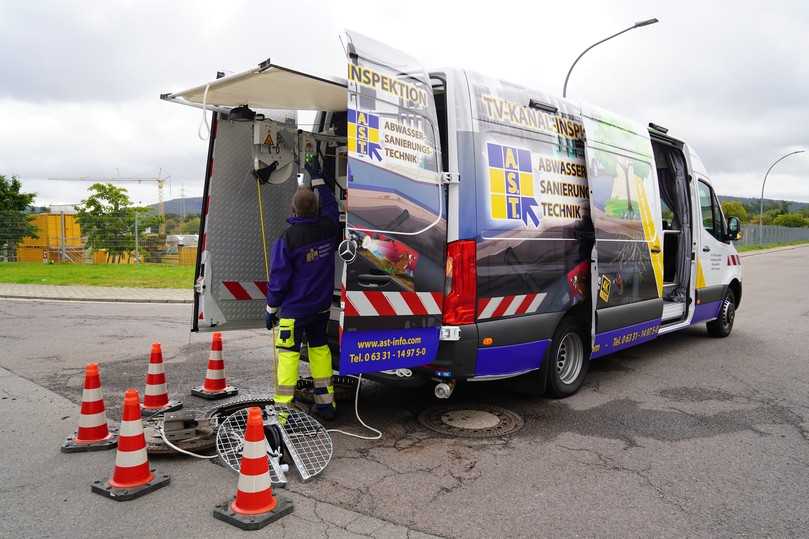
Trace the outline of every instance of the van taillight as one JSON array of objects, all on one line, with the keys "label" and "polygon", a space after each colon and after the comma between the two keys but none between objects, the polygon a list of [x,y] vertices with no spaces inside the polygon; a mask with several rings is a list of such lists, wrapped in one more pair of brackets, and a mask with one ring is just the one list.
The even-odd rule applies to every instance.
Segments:
[{"label": "van taillight", "polygon": [[474,324],[476,313],[477,291],[476,256],[476,242],[472,240],[460,240],[448,244],[447,250],[445,296],[443,312],[443,324],[448,325]]}]

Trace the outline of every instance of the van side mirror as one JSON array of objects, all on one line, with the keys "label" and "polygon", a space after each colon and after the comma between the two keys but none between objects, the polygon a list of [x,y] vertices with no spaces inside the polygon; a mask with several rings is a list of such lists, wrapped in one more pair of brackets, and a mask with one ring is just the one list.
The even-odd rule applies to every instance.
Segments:
[{"label": "van side mirror", "polygon": [[734,216],[728,218],[727,222],[728,240],[739,240],[741,237],[741,224],[738,218]]}]

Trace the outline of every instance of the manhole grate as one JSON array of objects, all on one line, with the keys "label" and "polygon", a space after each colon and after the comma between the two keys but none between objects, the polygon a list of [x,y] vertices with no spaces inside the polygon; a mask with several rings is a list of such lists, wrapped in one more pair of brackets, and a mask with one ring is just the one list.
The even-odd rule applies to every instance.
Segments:
[{"label": "manhole grate", "polygon": [[482,404],[457,404],[455,405],[437,405],[422,411],[418,417],[418,421],[425,427],[436,432],[447,435],[461,437],[482,438],[499,437],[517,432],[525,425],[521,416],[507,409],[497,406]]}]

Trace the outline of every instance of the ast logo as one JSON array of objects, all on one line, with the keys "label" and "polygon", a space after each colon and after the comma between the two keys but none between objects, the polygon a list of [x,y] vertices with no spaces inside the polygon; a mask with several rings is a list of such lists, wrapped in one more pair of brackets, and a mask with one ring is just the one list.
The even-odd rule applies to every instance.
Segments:
[{"label": "ast logo", "polygon": [[539,227],[540,221],[538,214],[538,202],[534,195],[534,186],[530,151],[513,147],[488,143],[487,148],[489,169],[490,215],[492,219],[497,220],[522,221],[526,226]]},{"label": "ast logo", "polygon": [[373,159],[382,160],[380,152],[379,119],[377,115],[370,114],[364,111],[353,110],[349,109],[347,112],[348,116],[348,131],[347,142],[349,151],[361,155],[367,156]]}]

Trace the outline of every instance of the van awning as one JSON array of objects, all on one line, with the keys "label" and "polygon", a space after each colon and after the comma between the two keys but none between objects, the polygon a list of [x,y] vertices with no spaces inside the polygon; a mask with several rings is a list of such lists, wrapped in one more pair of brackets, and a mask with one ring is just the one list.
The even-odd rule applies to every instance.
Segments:
[{"label": "van awning", "polygon": [[162,99],[199,107],[204,106],[210,109],[229,108],[245,105],[255,109],[339,111],[347,109],[346,82],[337,78],[331,79],[308,74],[273,64],[269,60],[262,63],[256,68],[215,80],[180,92],[160,95]]}]

